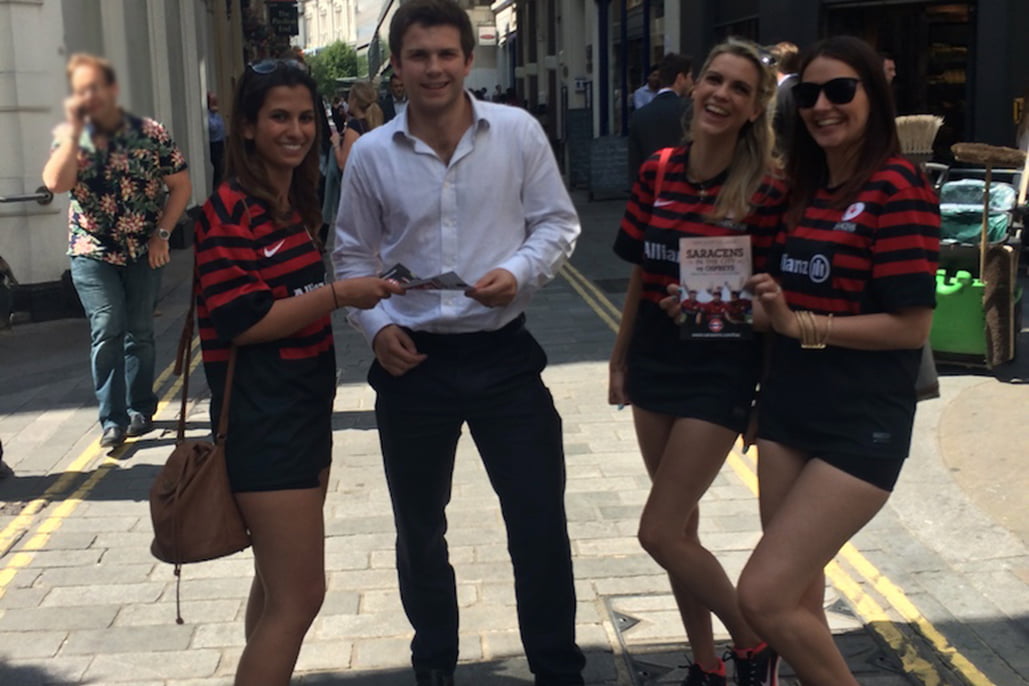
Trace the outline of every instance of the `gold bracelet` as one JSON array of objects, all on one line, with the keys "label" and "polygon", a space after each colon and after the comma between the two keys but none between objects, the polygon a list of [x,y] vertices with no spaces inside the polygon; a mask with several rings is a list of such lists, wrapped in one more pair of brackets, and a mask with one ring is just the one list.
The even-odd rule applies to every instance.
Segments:
[{"label": "gold bracelet", "polygon": [[820,350],[826,348],[826,341],[828,337],[828,327],[825,339],[822,339],[818,331],[818,327],[816,317],[813,312],[804,310],[803,313],[807,323],[801,345],[801,349]]},{"label": "gold bracelet", "polygon": [[333,284],[331,282],[328,286],[332,294],[334,306],[333,310],[339,310],[340,306],[336,292]]},{"label": "gold bracelet", "polygon": [[829,313],[827,316],[827,322],[824,336],[821,341],[821,349],[827,347],[829,340],[831,332],[833,320],[833,313]]}]

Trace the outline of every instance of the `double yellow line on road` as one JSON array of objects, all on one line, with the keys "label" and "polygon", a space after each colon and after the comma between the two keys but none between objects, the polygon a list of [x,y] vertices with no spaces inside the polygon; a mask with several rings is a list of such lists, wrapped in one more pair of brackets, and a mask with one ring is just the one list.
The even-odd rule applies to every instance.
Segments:
[{"label": "double yellow line on road", "polygon": [[[44,518],[34,532],[10,558],[0,571],[0,597],[2,597],[18,572],[29,566],[38,551],[45,549],[50,537],[75,510],[103,478],[119,464],[124,453],[135,441],[131,440],[108,455],[85,481],[69,494],[76,481],[104,452],[97,439],[81,453],[43,494],[30,502],[0,533],[0,556],[4,555],[32,530],[37,515],[52,503],[60,501],[53,512]],[[155,415],[160,415],[179,393],[182,381],[181,377],[176,379],[160,399]],[[155,388],[161,388],[173,374],[174,364],[167,367],[155,380]],[[191,374],[200,362],[197,353],[198,341],[193,339],[193,359],[189,370],[185,372]]]},{"label": "double yellow line on road", "polygon": [[[874,630],[897,655],[907,673],[916,677],[926,686],[941,686],[948,683],[930,660],[922,656],[887,611],[846,568],[851,569],[880,596],[901,619],[914,627],[932,646],[938,658],[946,662],[972,686],[994,686],[992,682],[967,658],[958,651],[934,625],[921,614],[899,586],[893,583],[851,544],[847,543],[825,570],[829,581],[849,602],[864,622]],[[570,264],[565,264],[559,273],[586,303],[613,331],[617,332],[622,313],[599,288]],[[741,451],[741,443],[737,443],[726,460],[738,477],[754,495],[758,496],[758,483],[756,473],[756,459],[745,456]]]}]

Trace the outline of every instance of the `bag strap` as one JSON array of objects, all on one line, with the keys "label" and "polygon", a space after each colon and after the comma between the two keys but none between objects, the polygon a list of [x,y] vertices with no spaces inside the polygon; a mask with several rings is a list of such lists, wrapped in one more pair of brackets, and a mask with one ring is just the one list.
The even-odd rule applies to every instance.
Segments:
[{"label": "bag strap", "polygon": [[658,161],[658,166],[654,189],[654,199],[656,200],[660,195],[662,188],[668,162],[675,148],[668,147],[660,150]]},{"label": "bag strap", "polygon": [[[173,373],[182,377],[182,387],[180,409],[177,427],[176,444],[182,443],[185,439],[186,418],[190,369],[192,357],[192,342],[194,331],[194,321],[197,297],[199,292],[199,278],[195,270],[194,275],[194,287],[191,293],[190,304],[179,342],[175,366]],[[237,350],[237,346],[233,343],[230,349],[223,401],[214,443],[223,443],[228,429],[229,408],[232,392]]]}]

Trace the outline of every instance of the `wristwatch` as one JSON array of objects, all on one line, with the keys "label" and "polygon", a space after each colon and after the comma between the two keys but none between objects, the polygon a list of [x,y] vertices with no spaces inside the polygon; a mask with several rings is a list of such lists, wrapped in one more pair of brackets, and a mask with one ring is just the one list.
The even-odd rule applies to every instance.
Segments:
[{"label": "wristwatch", "polygon": [[157,234],[160,239],[167,241],[169,240],[171,234],[168,230],[158,227]]}]

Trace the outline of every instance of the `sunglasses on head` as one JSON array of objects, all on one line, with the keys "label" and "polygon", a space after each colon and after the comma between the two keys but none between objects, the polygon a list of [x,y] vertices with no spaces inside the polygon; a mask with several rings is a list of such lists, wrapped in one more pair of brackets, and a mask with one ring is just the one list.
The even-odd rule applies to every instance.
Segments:
[{"label": "sunglasses on head", "polygon": [[793,88],[794,99],[798,108],[811,108],[815,106],[820,93],[824,92],[827,99],[831,104],[840,105],[849,103],[854,99],[860,79],[849,77],[839,77],[820,84],[812,82],[799,82]]},{"label": "sunglasses on head", "polygon": [[267,59],[248,64],[246,67],[256,74],[263,75],[271,74],[281,68],[292,69],[297,69],[305,73],[309,72],[308,71],[307,65],[295,59]]}]

